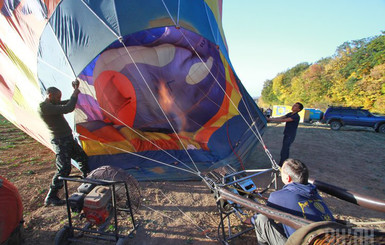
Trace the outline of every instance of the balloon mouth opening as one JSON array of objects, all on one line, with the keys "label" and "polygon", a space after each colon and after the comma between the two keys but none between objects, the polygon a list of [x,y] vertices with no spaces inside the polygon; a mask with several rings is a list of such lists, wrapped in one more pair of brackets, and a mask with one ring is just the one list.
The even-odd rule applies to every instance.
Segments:
[{"label": "balloon mouth opening", "polygon": [[[96,106],[92,111],[93,115],[89,116],[89,111],[83,112],[87,117],[86,121],[100,120],[117,125],[130,127],[148,132],[155,132],[174,133],[187,132],[194,133],[204,126],[220,109],[224,96],[223,89],[226,85],[225,72],[217,46],[201,36],[185,29],[176,29],[172,27],[162,27],[147,30],[125,36],[123,42],[125,46],[118,40],[111,44],[88,65],[79,75],[86,83],[85,92],[89,91],[89,100],[95,99],[92,104]],[[188,35],[189,41],[184,37]]]},{"label": "balloon mouth opening", "polygon": [[[199,35],[183,28],[179,29],[168,27],[147,30],[129,35],[123,38],[124,45],[118,40],[110,45],[92,61],[79,75],[83,82],[83,89],[78,104],[78,108],[81,112],[82,118],[77,125],[77,130],[92,140],[115,144],[125,142],[123,148],[128,151],[132,150],[136,152],[152,150],[159,150],[153,143],[160,144],[160,148],[167,150],[209,150],[208,143],[211,136],[224,122],[228,108],[222,109],[222,105],[229,106],[222,89],[226,87],[226,74],[222,58],[216,45]],[[91,152],[97,143],[92,143],[83,137],[83,145],[93,145],[87,148]],[[106,152],[100,145],[98,152]]]}]

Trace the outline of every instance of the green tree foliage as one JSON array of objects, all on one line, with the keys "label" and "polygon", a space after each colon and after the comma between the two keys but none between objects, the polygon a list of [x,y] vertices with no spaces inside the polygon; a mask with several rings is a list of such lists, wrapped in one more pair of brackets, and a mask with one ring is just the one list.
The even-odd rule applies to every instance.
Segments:
[{"label": "green tree foliage", "polygon": [[271,80],[267,80],[264,82],[264,86],[261,95],[268,103],[266,104],[274,104],[279,102],[277,97],[273,91],[273,81]]},{"label": "green tree foliage", "polygon": [[305,63],[301,63],[286,71],[278,74],[274,79],[265,81],[263,91],[262,89],[261,98],[265,105],[282,104],[292,104],[298,101],[303,102],[306,107],[314,107],[325,109],[329,105],[356,106],[362,106],[365,108],[377,113],[385,114],[385,32],[382,35],[343,43],[336,50],[333,56],[321,59],[313,64]]}]

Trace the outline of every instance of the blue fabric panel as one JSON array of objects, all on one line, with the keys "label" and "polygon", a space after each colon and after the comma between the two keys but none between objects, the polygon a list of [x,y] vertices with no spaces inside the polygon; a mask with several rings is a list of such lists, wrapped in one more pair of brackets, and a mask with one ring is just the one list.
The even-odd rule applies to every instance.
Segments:
[{"label": "blue fabric panel", "polygon": [[[120,33],[118,21],[116,14],[115,1],[110,0],[110,1],[103,0],[103,1],[88,0],[84,0],[84,1],[88,6],[98,17],[102,21],[118,35]],[[127,2],[129,1],[124,1]]]},{"label": "blue fabric panel", "polygon": [[[146,1],[115,1],[116,9],[120,27],[121,35],[123,36],[143,30],[159,26],[155,26],[150,22],[159,19],[170,20],[164,24],[169,25],[172,23],[169,16],[162,2],[158,0],[148,0]],[[146,7],[142,7],[145,3]]]},{"label": "blue fabric panel", "polygon": [[71,84],[71,82],[75,77],[71,68],[71,66],[68,62],[58,42],[54,33],[50,27],[48,27],[43,30],[42,37],[40,40],[40,46],[38,52],[38,60],[37,69],[39,81],[43,84],[41,89],[45,89],[52,86],[60,88],[61,87],[62,94],[62,98],[67,98],[71,95],[73,90],[71,86],[61,86],[64,84]]},{"label": "blue fabric panel", "polygon": [[57,36],[58,41],[61,45],[64,52],[70,62],[75,74],[79,74],[88,63],[107,46],[115,40],[116,40],[116,36],[79,0],[67,0],[60,3],[49,22]]},{"label": "blue fabric panel", "polygon": [[[247,169],[269,168],[271,165],[266,166],[258,160],[258,154],[256,154],[256,149],[258,142],[258,140],[249,129],[238,141],[238,145],[234,146],[234,152],[238,153],[236,155],[232,153],[225,158],[214,163],[208,170],[213,170],[222,166],[229,164],[238,170],[240,166],[240,158],[244,166],[247,164],[248,168]],[[261,130],[261,134],[264,132]]]},{"label": "blue fabric panel", "polygon": [[[198,33],[211,41],[211,42],[216,43],[216,41],[214,37],[210,27],[210,23],[208,20],[209,17],[207,16],[205,3],[202,1],[191,1],[185,0],[181,2],[180,15],[180,19],[186,22],[185,28],[195,32],[198,31]],[[189,25],[196,29],[196,30],[190,28]]]},{"label": "blue fabric panel", "polygon": [[209,141],[208,146],[211,151],[216,154],[219,159],[227,157],[228,155],[233,154],[233,150],[236,144],[238,143],[241,136],[240,132],[245,132],[248,127],[245,123],[241,116],[235,116],[225,123],[221,128],[214,132]]}]

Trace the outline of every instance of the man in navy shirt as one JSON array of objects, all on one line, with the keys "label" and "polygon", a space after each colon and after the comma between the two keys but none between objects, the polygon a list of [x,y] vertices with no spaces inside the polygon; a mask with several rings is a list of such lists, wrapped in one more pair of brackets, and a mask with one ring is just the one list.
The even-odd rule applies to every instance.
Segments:
[{"label": "man in navy shirt", "polygon": [[268,123],[269,122],[286,122],[285,128],[284,131],[284,135],[281,152],[280,155],[280,159],[279,166],[282,166],[282,163],[288,158],[289,158],[290,147],[292,143],[293,143],[295,139],[298,126],[300,120],[300,116],[297,114],[303,109],[303,105],[301,103],[297,102],[292,107],[292,112],[289,113],[281,117],[275,118],[267,118]]},{"label": "man in navy shirt", "polygon": [[[285,185],[281,190],[271,193],[268,199],[267,205],[269,206],[283,211],[312,221],[330,221],[334,220],[332,214],[317,191],[316,187],[308,182],[309,173],[305,164],[298,160],[288,158],[284,163],[281,169],[281,177],[282,181]],[[267,218],[265,215],[259,214],[254,223],[255,228],[258,241],[259,244],[272,244],[276,245],[285,244],[290,235],[295,232],[295,229],[289,226],[274,222],[273,220]]]}]

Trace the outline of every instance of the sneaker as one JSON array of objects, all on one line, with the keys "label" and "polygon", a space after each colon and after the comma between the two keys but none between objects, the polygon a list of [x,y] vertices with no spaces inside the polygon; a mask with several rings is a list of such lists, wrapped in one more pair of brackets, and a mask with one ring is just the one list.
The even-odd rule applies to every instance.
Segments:
[{"label": "sneaker", "polygon": [[44,204],[46,207],[49,206],[61,206],[67,203],[66,202],[65,200],[61,200],[61,199],[55,196],[56,197],[48,197],[44,200]]}]

